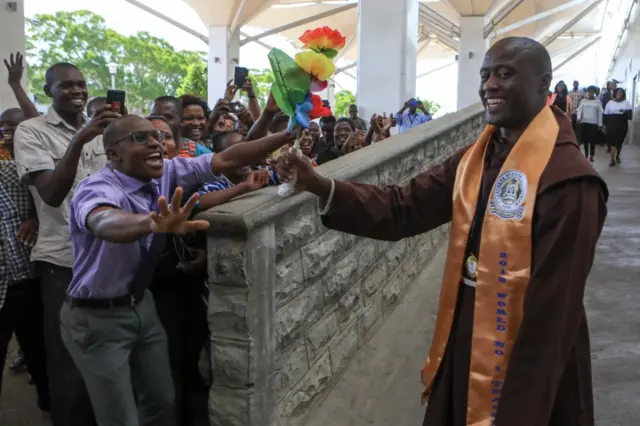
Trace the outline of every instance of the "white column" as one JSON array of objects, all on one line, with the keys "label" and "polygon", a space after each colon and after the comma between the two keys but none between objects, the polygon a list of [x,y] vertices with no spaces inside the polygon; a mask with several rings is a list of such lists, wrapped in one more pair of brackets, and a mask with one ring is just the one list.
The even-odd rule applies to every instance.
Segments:
[{"label": "white column", "polygon": [[397,111],[409,99],[416,96],[416,76],[418,33],[418,0],[394,0],[391,8],[389,0],[367,0],[358,2],[358,56],[357,79],[357,95],[361,116],[367,119],[374,113],[382,113],[391,109]]},{"label": "white column", "polygon": [[333,107],[335,106],[335,96],[336,84],[332,81],[330,81],[327,87],[326,92],[326,98],[329,102],[332,108]]},{"label": "white column", "polygon": [[228,26],[210,26],[209,31],[208,79],[208,103],[212,108],[218,100],[224,96],[227,82],[234,77],[234,68],[239,65],[240,47],[240,43],[239,30],[230,35]]},{"label": "white column", "polygon": [[457,108],[460,109],[479,102],[479,96],[478,94],[480,82],[480,70],[487,48],[487,42],[484,38],[483,33],[485,20],[484,16],[464,16],[460,18],[460,25],[461,33],[459,45],[458,78]]},{"label": "white column", "polygon": [[[4,2],[0,7],[0,26],[1,30],[0,43],[0,59],[8,59],[11,53],[15,54],[18,51],[25,55],[26,44],[25,35],[24,4],[24,0],[18,0],[10,3],[15,3],[16,7],[15,11],[10,9],[8,2]],[[7,73],[5,65],[0,62],[0,111],[13,107],[18,107],[14,94],[7,83]],[[25,70],[22,83],[26,91],[27,88],[26,69]]]}]

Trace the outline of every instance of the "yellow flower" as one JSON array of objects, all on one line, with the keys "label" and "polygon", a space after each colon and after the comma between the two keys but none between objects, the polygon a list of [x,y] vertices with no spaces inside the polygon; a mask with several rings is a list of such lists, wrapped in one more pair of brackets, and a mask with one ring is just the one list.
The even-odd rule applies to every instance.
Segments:
[{"label": "yellow flower", "polygon": [[335,66],[333,62],[323,54],[312,51],[307,51],[296,54],[295,61],[300,68],[320,81],[326,81],[335,72]]}]

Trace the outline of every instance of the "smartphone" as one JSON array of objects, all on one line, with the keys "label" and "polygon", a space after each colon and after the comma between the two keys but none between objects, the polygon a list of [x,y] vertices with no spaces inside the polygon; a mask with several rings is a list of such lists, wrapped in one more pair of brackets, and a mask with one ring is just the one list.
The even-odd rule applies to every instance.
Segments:
[{"label": "smartphone", "polygon": [[124,115],[125,111],[125,91],[117,90],[108,90],[106,97],[106,103],[111,105],[111,111],[119,113]]},{"label": "smartphone", "polygon": [[323,105],[325,108],[329,108],[330,106],[329,100],[325,99],[323,100],[322,101]]},{"label": "smartphone", "polygon": [[240,87],[244,85],[247,78],[248,78],[249,72],[248,68],[244,67],[236,66],[235,68],[234,81],[234,85],[238,87]]}]

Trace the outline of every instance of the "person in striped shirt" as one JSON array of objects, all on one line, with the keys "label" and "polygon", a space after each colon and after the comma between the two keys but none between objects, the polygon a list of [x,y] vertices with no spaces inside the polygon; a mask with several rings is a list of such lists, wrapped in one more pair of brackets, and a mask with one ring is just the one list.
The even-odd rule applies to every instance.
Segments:
[{"label": "person in striped shirt", "polygon": [[583,99],[587,97],[587,93],[579,87],[579,83],[577,80],[573,82],[573,89],[569,93],[570,100],[573,107],[572,117],[572,126],[575,133],[578,133],[577,118],[577,110],[579,106]]}]

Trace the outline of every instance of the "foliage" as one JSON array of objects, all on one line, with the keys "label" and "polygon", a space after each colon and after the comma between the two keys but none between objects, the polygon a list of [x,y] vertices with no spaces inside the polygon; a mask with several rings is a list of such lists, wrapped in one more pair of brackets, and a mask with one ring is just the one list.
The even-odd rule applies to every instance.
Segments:
[{"label": "foliage", "polygon": [[[111,62],[117,63],[116,88],[127,91],[127,103],[130,113],[142,113],[148,111],[151,103],[157,96],[168,95],[195,94],[207,100],[207,71],[206,56],[203,52],[187,51],[176,51],[169,43],[146,32],[139,32],[130,36],[125,36],[107,28],[102,17],[86,10],[71,12],[57,12],[53,14],[39,14],[33,19],[27,20],[27,54],[29,89],[41,103],[48,103],[43,91],[45,70],[51,65],[60,62],[69,62],[77,66],[83,73],[87,82],[90,97],[104,96],[112,84],[107,64]],[[262,108],[265,106],[272,84],[276,81],[270,69],[251,69],[250,74],[256,95]],[[333,111],[335,116],[348,116],[348,106],[357,102],[353,92],[344,90],[336,93]],[[441,108],[437,103],[424,100],[425,107],[433,114]],[[247,102],[246,96],[242,93],[241,100]]]},{"label": "foliage", "polygon": [[176,96],[180,96],[186,94],[196,95],[207,101],[208,97],[208,66],[204,59],[193,63],[188,68],[187,74],[176,92]]},{"label": "foliage", "polygon": [[347,117],[349,116],[348,112],[349,106],[356,103],[356,97],[351,91],[347,90],[341,90],[335,94],[335,105],[332,105],[332,110],[335,117]]},{"label": "foliage", "polygon": [[[268,98],[273,84],[275,81],[275,77],[271,69],[250,69],[249,76],[253,84],[254,93],[262,109],[265,107]],[[248,99],[244,93],[241,93],[240,99],[245,105],[248,103]]]},{"label": "foliage", "polygon": [[57,12],[53,15],[47,14],[36,15],[35,19],[27,21],[27,46],[29,89],[42,103],[46,98],[42,89],[44,82],[44,75],[48,66],[60,62],[71,62],[83,72],[91,97],[104,95],[111,84],[111,78],[107,66],[111,61],[119,65],[116,77],[116,87],[127,91],[127,103],[130,112],[142,112],[148,110],[150,103],[158,96],[176,93],[188,71],[202,63],[203,53],[188,51],[176,51],[168,42],[142,31],[130,36],[125,36],[107,28],[102,17],[86,10],[71,12]]},{"label": "foliage", "polygon": [[435,115],[441,108],[440,104],[436,103],[438,102],[428,100],[423,98],[420,98],[420,99],[425,107],[425,108],[431,115]]}]

